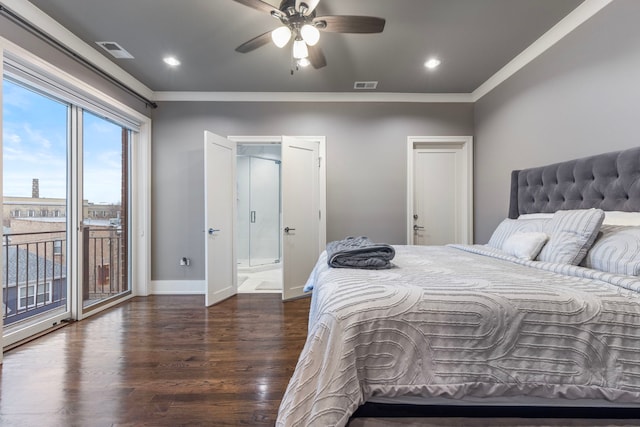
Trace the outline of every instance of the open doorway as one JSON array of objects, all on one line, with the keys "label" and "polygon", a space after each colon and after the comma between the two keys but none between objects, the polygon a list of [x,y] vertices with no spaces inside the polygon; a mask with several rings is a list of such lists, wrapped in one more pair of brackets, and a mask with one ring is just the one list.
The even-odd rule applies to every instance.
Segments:
[{"label": "open doorway", "polygon": [[[205,130],[205,229],[207,233],[205,248],[206,267],[205,272],[206,295],[205,304],[209,306],[238,292],[241,286],[240,292],[281,292],[283,301],[305,296],[304,285],[326,243],[326,202],[325,137],[317,136],[296,137],[288,136],[236,136],[222,137]],[[239,242],[238,223],[242,220],[250,224],[268,216],[265,212],[259,214],[250,201],[248,209],[243,209],[244,214],[238,215],[238,205],[243,203],[238,196],[238,179],[237,166],[239,158],[248,158],[259,167],[270,165],[271,175],[280,176],[278,201],[274,202],[280,209],[276,220],[273,215],[269,222],[278,224],[267,233],[272,238],[262,239],[258,236],[243,243]],[[279,146],[281,158],[280,164],[265,147]],[[249,278],[256,279],[257,274],[263,275],[257,278],[261,282],[250,288]],[[238,157],[238,145],[261,146],[250,150],[242,148]],[[278,243],[276,250],[265,255],[267,246],[273,247],[273,243]],[[262,240],[263,247],[251,248],[251,242],[257,243]],[[239,254],[239,244],[245,245],[245,255]],[[272,235],[274,229],[278,229],[278,238]],[[266,269],[270,271],[271,276],[264,277]],[[252,232],[250,228],[247,232],[251,239]],[[273,284],[279,278],[281,285]],[[239,268],[239,255],[243,268]],[[259,195],[262,190],[252,190]],[[251,174],[251,166],[246,173]]]},{"label": "open doorway", "polygon": [[237,239],[238,293],[282,293],[282,236],[280,232],[282,221],[281,184],[281,145],[275,142],[267,144],[237,144]]}]

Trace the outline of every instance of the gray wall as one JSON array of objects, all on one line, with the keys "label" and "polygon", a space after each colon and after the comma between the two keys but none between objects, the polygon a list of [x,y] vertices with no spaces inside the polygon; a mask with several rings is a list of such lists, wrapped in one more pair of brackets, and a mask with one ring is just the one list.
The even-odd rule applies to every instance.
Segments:
[{"label": "gray wall", "polygon": [[[405,223],[406,137],[410,135],[475,135],[475,241],[486,243],[494,228],[508,212],[509,171],[640,145],[637,125],[640,121],[640,24],[640,0],[615,0],[599,13],[479,101],[474,105],[468,104],[183,103],[163,103],[153,112],[152,185],[152,280],[202,279],[204,275],[203,260],[203,182],[202,150],[203,130],[208,129],[223,135],[323,135],[327,137],[328,207],[328,240],[355,234],[367,235],[375,240],[398,244],[405,242]],[[144,114],[151,113],[142,103],[4,18],[0,16],[0,35],[10,40]],[[192,257],[192,266],[187,269],[177,266],[180,256]]]},{"label": "gray wall", "polygon": [[[180,102],[164,102],[153,112],[152,183],[152,280],[200,280],[204,278],[204,240],[203,135],[205,129],[223,135],[308,135],[327,136],[327,240],[335,240],[351,235],[365,235],[376,241],[402,245],[406,239],[406,151],[407,137],[413,135],[471,135],[473,128],[473,104],[467,104],[250,103]],[[192,258],[191,266],[186,268],[178,265],[181,256]]]},{"label": "gray wall", "polygon": [[475,242],[486,243],[497,224],[507,216],[510,170],[537,166],[640,145],[640,24],[640,0],[616,0],[609,5],[515,75],[477,102],[475,108]]},{"label": "gray wall", "polygon": [[151,116],[151,110],[144,103],[107,80],[84,66],[73,59],[17,25],[5,17],[0,15],[0,36],[12,42],[91,86],[117,100],[144,115]]}]

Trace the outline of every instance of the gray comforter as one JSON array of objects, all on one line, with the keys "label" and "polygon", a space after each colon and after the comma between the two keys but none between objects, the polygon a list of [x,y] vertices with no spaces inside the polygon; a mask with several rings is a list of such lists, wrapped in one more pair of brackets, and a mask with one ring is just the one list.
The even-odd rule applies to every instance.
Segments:
[{"label": "gray comforter", "polygon": [[360,237],[348,237],[345,239],[328,243],[326,247],[328,265],[332,267],[341,268],[382,269],[390,268],[393,266],[390,261],[395,257],[395,250],[392,246],[387,244],[375,243],[366,237],[362,236]]},{"label": "gray comforter", "polygon": [[524,396],[561,399],[599,399],[619,403],[640,403],[640,293],[640,281],[626,276],[616,276],[579,267],[519,260],[482,246],[456,247],[396,247],[395,269],[386,270],[346,270],[329,268],[324,253],[310,278],[307,288],[314,288],[310,313],[308,338],[281,404],[277,426],[344,426],[357,407],[372,397],[418,396],[457,399],[464,397],[509,397]]}]

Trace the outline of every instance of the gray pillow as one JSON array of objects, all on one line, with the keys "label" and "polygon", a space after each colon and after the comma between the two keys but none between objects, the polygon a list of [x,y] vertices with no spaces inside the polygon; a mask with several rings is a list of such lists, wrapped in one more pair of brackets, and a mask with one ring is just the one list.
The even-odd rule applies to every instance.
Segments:
[{"label": "gray pillow", "polygon": [[632,227],[608,225],[602,225],[600,232],[597,239],[587,254],[583,262],[584,266],[590,268],[614,274],[632,275],[636,276],[640,275],[640,227]]},{"label": "gray pillow", "polygon": [[586,210],[579,210],[557,211],[545,226],[544,232],[549,235],[549,239],[538,255],[538,260],[541,261],[565,264],[578,265],[584,257],[596,238],[604,218],[604,212],[600,209],[588,209]]},{"label": "gray pillow", "polygon": [[503,250],[504,243],[512,234],[519,232],[542,232],[545,226],[551,219],[509,219],[507,218],[502,221],[495,230],[487,244],[487,245],[499,250]]}]

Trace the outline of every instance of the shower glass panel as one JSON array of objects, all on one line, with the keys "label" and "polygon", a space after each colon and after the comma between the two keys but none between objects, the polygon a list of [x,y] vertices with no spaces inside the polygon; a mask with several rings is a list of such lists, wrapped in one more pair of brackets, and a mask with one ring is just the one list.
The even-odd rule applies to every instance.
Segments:
[{"label": "shower glass panel", "polygon": [[250,266],[262,265],[279,262],[280,254],[280,162],[253,157],[251,159],[250,218]]},{"label": "shower glass panel", "polygon": [[238,214],[239,238],[238,257],[240,265],[252,267],[276,263],[280,262],[280,161],[252,156],[238,156]]}]

